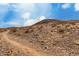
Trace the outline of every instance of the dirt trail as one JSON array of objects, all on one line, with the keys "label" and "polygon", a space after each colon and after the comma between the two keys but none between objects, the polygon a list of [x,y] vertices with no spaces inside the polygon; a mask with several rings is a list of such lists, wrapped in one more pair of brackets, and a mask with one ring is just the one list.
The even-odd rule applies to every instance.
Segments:
[{"label": "dirt trail", "polygon": [[45,54],[39,51],[39,52],[29,46],[26,45],[25,47],[23,44],[13,40],[9,39],[8,35],[6,35],[8,34],[4,32],[3,34],[2,32],[2,38],[7,42],[15,46],[16,47],[17,47],[23,51],[24,54],[25,52],[26,56],[28,51],[31,55],[39,56],[40,55],[45,55]]}]

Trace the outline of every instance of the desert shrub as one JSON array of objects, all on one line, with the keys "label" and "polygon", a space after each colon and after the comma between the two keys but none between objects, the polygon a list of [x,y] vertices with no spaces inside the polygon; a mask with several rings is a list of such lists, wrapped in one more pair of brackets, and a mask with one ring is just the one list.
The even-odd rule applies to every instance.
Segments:
[{"label": "desert shrub", "polygon": [[16,30],[12,30],[12,32],[16,32]]},{"label": "desert shrub", "polygon": [[46,47],[45,45],[44,49],[48,49],[47,45]]},{"label": "desert shrub", "polygon": [[26,30],[25,33],[28,33],[30,31]]},{"label": "desert shrub", "polygon": [[52,33],[54,30],[51,30]]},{"label": "desert shrub", "polygon": [[63,34],[64,33],[64,29],[58,29],[58,33]]},{"label": "desert shrub", "polygon": [[40,41],[42,46],[43,44],[44,46],[44,41]]}]

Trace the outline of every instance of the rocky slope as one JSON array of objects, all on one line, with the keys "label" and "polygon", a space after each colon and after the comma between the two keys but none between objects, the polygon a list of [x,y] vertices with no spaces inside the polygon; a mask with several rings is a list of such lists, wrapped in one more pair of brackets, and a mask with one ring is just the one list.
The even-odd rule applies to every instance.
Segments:
[{"label": "rocky slope", "polygon": [[79,22],[78,20],[68,21],[62,21],[47,19],[49,20],[44,20],[31,26],[27,27],[10,28],[1,28],[0,31],[0,55],[16,55],[14,56],[21,55],[26,55],[24,56],[28,55],[39,56],[39,55],[44,56],[42,55],[46,56],[44,55],[50,56],[48,55],[55,56],[53,55],[58,56],[64,56],[79,55]]}]

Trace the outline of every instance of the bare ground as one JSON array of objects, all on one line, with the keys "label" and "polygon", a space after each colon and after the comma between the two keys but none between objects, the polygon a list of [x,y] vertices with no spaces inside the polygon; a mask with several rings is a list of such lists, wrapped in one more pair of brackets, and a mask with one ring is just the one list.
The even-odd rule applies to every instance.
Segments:
[{"label": "bare ground", "polygon": [[0,55],[5,56],[5,55],[12,56],[10,55],[17,56],[41,56],[39,55],[43,56],[47,55],[47,56],[51,55],[52,56],[56,55],[54,56],[75,56],[79,55],[79,21],[65,21],[49,20],[45,20],[47,21],[42,21],[38,23],[33,25],[33,26],[28,27],[14,28],[4,28],[6,29],[2,28],[0,30]]}]

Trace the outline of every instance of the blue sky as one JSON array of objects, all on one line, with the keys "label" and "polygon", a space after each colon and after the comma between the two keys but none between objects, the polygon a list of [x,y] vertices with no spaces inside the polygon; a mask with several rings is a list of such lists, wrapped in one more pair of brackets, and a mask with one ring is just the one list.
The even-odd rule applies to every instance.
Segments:
[{"label": "blue sky", "polygon": [[4,3],[6,4],[2,3],[2,5],[0,2],[0,25],[1,29],[3,26],[3,28],[8,27],[13,27],[17,26],[15,27],[22,26],[29,26],[34,24],[44,19],[52,19],[67,20],[79,20],[79,4],[77,3],[37,3],[39,4],[35,3],[25,3],[27,4],[23,3]]}]

